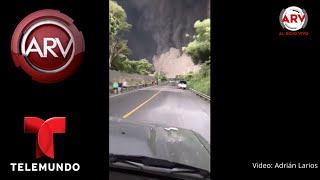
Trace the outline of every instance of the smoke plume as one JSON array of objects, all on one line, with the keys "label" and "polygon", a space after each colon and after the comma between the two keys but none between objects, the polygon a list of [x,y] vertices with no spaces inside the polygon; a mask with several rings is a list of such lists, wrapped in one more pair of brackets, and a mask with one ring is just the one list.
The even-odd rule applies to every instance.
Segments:
[{"label": "smoke plume", "polygon": [[[132,24],[132,29],[124,35],[127,40],[128,38],[128,46],[133,52],[129,59],[138,59],[147,58],[150,62],[153,58],[153,63],[157,65],[156,69],[161,67],[163,72],[166,69],[173,69],[170,67],[165,67],[158,64],[166,65],[172,64],[164,61],[172,61],[172,59],[163,59],[160,57],[173,57],[177,55],[176,51],[169,48],[173,48],[180,49],[193,39],[190,38],[194,35],[194,25],[195,21],[205,19],[210,17],[210,0],[116,0],[118,4],[122,6],[127,13],[128,23]],[[188,60],[182,61],[181,59],[188,59],[183,53],[181,57],[177,57],[176,59],[180,59],[172,63],[181,62],[191,63]],[[170,74],[175,73],[170,71],[168,73]],[[168,53],[173,53],[172,55],[168,55]],[[182,64],[180,68],[185,67]],[[189,33],[189,37],[185,35]]]},{"label": "smoke plume", "polygon": [[180,75],[185,74],[189,72],[197,72],[200,68],[200,66],[195,66],[190,56],[189,56],[184,53],[182,53],[182,55],[180,50],[175,48],[169,48],[171,49],[167,52],[163,53],[159,56],[154,56],[153,58],[153,62],[156,70],[166,74],[167,77],[172,78],[176,77],[176,75]]}]

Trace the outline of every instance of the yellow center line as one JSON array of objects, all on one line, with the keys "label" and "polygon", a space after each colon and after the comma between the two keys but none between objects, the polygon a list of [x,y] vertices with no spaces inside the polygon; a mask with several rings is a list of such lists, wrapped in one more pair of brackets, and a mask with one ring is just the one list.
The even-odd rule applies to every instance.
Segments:
[{"label": "yellow center line", "polygon": [[136,111],[148,102],[160,93],[165,87],[163,88],[158,92],[151,97],[147,100],[141,104],[131,111],[122,117],[122,118],[126,118]]}]

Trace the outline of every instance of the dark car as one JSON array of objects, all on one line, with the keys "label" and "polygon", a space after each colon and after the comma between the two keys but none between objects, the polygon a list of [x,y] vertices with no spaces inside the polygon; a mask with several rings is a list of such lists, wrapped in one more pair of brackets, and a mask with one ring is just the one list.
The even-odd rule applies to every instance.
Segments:
[{"label": "dark car", "polygon": [[[166,179],[210,179],[210,145],[203,137],[194,131],[181,128],[171,127],[166,125],[142,122],[135,122],[124,120],[117,118],[110,117],[109,126],[109,167],[117,169],[125,169],[129,171],[139,171],[142,173],[157,175]],[[135,178],[132,176],[121,176],[125,178]]]}]

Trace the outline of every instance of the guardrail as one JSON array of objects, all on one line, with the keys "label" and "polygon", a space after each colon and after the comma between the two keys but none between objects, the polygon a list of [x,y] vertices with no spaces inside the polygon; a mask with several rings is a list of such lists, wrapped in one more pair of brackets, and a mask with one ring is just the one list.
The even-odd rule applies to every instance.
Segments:
[{"label": "guardrail", "polygon": [[[140,85],[129,86],[128,85],[124,91],[121,92],[123,93],[128,92],[133,90],[140,89],[144,87],[156,86],[157,85],[149,84],[144,85],[140,84]],[[109,87],[109,95],[114,94],[113,92],[113,88],[111,87]],[[159,82],[158,85],[166,84],[168,82]]]},{"label": "guardrail", "polygon": [[[140,84],[142,85],[127,86],[125,90],[122,91],[122,93],[130,91],[137,89],[140,89],[144,87],[152,86],[152,84],[148,84],[144,85]],[[115,94],[113,92],[113,88],[112,87],[110,88],[109,86],[109,94]]]},{"label": "guardrail", "polygon": [[207,95],[195,90],[191,88],[188,88],[190,91],[203,98],[209,101],[211,101],[211,97]]}]

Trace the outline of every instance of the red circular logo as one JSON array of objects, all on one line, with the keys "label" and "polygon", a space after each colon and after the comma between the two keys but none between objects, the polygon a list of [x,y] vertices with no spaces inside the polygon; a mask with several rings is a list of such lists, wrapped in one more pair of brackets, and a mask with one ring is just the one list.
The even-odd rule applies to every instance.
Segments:
[{"label": "red circular logo", "polygon": [[59,11],[47,9],[34,12],[23,19],[16,28],[13,35],[11,43],[11,54],[16,67],[20,67],[36,81],[43,83],[55,83],[64,80],[73,74],[79,66],[83,57],[85,49],[83,34],[75,27],[72,19]]}]

